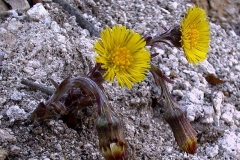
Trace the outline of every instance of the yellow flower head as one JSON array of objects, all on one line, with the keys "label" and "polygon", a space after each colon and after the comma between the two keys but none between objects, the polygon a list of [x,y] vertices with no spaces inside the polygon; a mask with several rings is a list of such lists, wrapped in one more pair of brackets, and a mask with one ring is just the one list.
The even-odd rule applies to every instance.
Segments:
[{"label": "yellow flower head", "polygon": [[182,34],[181,39],[182,48],[184,49],[185,55],[187,59],[189,62],[194,64],[195,65],[205,60],[207,56],[207,53],[209,49],[210,35],[210,31],[209,22],[208,22],[206,13],[203,9],[199,7],[194,6],[190,8],[189,8],[184,18],[181,22],[181,28],[180,30]]},{"label": "yellow flower head", "polygon": [[108,28],[102,31],[100,35],[101,39],[97,41],[94,45],[94,49],[97,53],[96,57],[96,62],[102,64],[101,67],[107,71],[104,74],[104,78],[109,81],[113,81],[115,76],[119,85],[123,87],[126,86],[131,89],[132,85],[144,80],[147,71],[150,67],[150,52],[145,48],[146,42],[144,38],[142,38],[140,34],[136,33],[132,30],[126,29],[126,26],[117,25],[112,28]]}]

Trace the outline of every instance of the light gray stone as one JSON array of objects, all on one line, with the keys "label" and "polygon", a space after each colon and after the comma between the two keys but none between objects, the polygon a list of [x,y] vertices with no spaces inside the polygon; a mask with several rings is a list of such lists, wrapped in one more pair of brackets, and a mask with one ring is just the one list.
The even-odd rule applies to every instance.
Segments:
[{"label": "light gray stone", "polygon": [[16,44],[17,39],[18,38],[11,33],[11,32],[6,29],[2,27],[0,29],[0,43],[3,42],[5,42],[6,43],[9,48],[10,46],[10,48]]},{"label": "light gray stone", "polygon": [[176,96],[183,97],[183,92],[180,90],[174,90],[173,89],[172,94]]},{"label": "light gray stone", "polygon": [[51,26],[51,28],[54,32],[59,33],[60,31],[60,27],[57,23],[56,21],[52,21]]},{"label": "light gray stone", "polygon": [[208,60],[206,60],[202,62],[199,66],[199,71],[205,73],[215,74],[216,71],[215,70],[213,66],[211,66],[213,65],[209,63]]},{"label": "light gray stone", "polygon": [[221,91],[217,91],[219,92],[214,92],[212,95],[212,99],[215,111],[217,115],[220,115],[221,113],[221,108],[224,95],[223,94]]},{"label": "light gray stone", "polygon": [[180,57],[179,61],[183,64],[185,65],[189,63],[188,62],[186,58],[182,56],[183,57]]},{"label": "light gray stone", "polygon": [[22,100],[23,95],[24,94],[18,91],[14,91],[11,96],[11,99],[15,101],[19,101]]},{"label": "light gray stone", "polygon": [[184,96],[184,100],[185,99],[188,101],[192,102],[194,104],[202,104],[203,102],[204,92],[194,87],[193,89]]},{"label": "light gray stone", "polygon": [[176,2],[170,2],[168,6],[169,6],[169,7],[172,11],[177,9],[178,5],[178,3]]},{"label": "light gray stone", "polygon": [[27,114],[24,110],[24,109],[19,108],[19,106],[18,106],[14,105],[16,106],[11,106],[6,112],[6,113],[10,120],[10,122],[13,122],[17,120],[25,120],[27,118]]},{"label": "light gray stone", "polygon": [[32,60],[28,61],[28,66],[34,68],[35,69],[40,68],[41,64],[39,60]]},{"label": "light gray stone", "polygon": [[22,23],[21,22],[16,20],[11,20],[13,21],[10,21],[7,28],[10,32],[14,33],[17,32],[21,27],[22,29]]},{"label": "light gray stone", "polygon": [[186,110],[187,114],[187,119],[188,117],[189,121],[194,121],[196,117],[196,108],[195,110],[196,105],[191,104],[189,105],[185,105]]},{"label": "light gray stone", "polygon": [[[67,40],[68,39],[64,36],[60,34],[57,34],[57,38],[58,42],[62,43],[60,44],[65,44]],[[64,46],[64,48],[65,48],[65,47]]]},{"label": "light gray stone", "polygon": [[26,14],[30,17],[31,20],[38,21],[49,24],[51,20],[51,18],[48,12],[43,6],[41,3],[37,3],[37,4],[33,6],[33,7],[28,10]]},{"label": "light gray stone", "polygon": [[7,150],[6,150],[2,148],[0,148],[0,158],[1,160],[5,160],[6,159],[8,154]]},{"label": "light gray stone", "polygon": [[224,112],[221,117],[224,121],[226,123],[230,125],[232,125],[234,123],[233,118],[233,114],[230,112]]},{"label": "light gray stone", "polygon": [[15,136],[10,134],[9,131],[8,131],[4,129],[0,129],[0,142],[16,142],[16,140],[17,140]]},{"label": "light gray stone", "polygon": [[234,156],[237,156],[238,151],[239,153],[240,147],[240,139],[239,135],[237,136],[234,132],[228,131],[226,131],[226,133],[223,137],[218,140],[220,141],[218,141],[222,148],[227,152]]},{"label": "light gray stone", "polygon": [[208,123],[209,124],[214,122],[214,117],[213,119],[215,112],[214,114],[214,110],[212,106],[203,106],[204,113],[204,117],[202,119],[203,124],[204,123]]},{"label": "light gray stone", "polygon": [[236,120],[240,120],[240,111],[236,110],[234,113],[234,116]]},{"label": "light gray stone", "polygon": [[217,145],[213,146],[215,147],[206,147],[206,153],[208,157],[212,158],[216,156],[218,154],[219,150],[219,146]]},{"label": "light gray stone", "polygon": [[240,72],[240,65],[236,65],[235,68],[236,71],[239,72]]},{"label": "light gray stone", "polygon": [[21,149],[21,148],[15,145],[12,145],[10,149],[11,153],[15,154],[16,155],[20,153]]},{"label": "light gray stone", "polygon": [[62,151],[62,147],[59,143],[58,145],[57,143],[56,148],[58,151]]},{"label": "light gray stone", "polygon": [[31,67],[24,67],[23,70],[24,72],[29,74],[30,75],[34,75],[34,69]]},{"label": "light gray stone", "polygon": [[213,92],[211,95],[211,97],[213,104],[214,112],[215,110],[214,123],[215,125],[219,126],[219,120],[221,115],[222,109],[221,110],[223,98],[224,96],[222,92],[220,91],[217,92]]}]

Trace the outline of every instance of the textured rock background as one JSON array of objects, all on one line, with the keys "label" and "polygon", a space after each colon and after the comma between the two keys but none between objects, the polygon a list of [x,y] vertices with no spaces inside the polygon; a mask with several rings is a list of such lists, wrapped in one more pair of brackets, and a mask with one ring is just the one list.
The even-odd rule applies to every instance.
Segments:
[{"label": "textured rock background", "polygon": [[212,22],[219,24],[225,28],[227,29],[229,28],[233,28],[236,33],[236,34],[240,35],[240,15],[239,17],[240,11],[240,1],[238,0],[224,0],[220,1],[216,0],[193,0],[194,3],[199,6],[203,7],[208,14],[211,19]]},{"label": "textured rock background", "polygon": [[[175,142],[169,127],[162,117],[162,112],[160,108],[155,109],[151,108],[151,97],[159,94],[160,90],[153,83],[153,77],[149,74],[146,80],[131,90],[119,88],[116,84],[105,83],[104,85],[108,98],[123,122],[126,136],[129,146],[129,159],[145,160],[150,159],[238,159],[240,155],[240,63],[240,39],[235,24],[239,24],[239,1],[221,1],[221,5],[215,1],[211,1],[207,4],[198,4],[206,7],[210,16],[211,34],[211,47],[207,60],[195,67],[187,63],[183,51],[163,45],[162,49],[154,48],[152,51],[160,54],[153,59],[153,63],[159,66],[165,74],[173,80],[174,84],[169,86],[174,96],[179,102],[183,110],[186,110],[188,117],[200,138],[198,149],[196,155],[188,155],[180,151]],[[47,100],[48,96],[42,92],[30,89],[20,83],[22,78],[27,78],[35,82],[52,87],[51,83],[47,78],[51,78],[58,82],[69,76],[75,76],[81,73],[87,73],[94,64],[94,54],[92,46],[97,37],[92,37],[87,30],[83,29],[77,25],[75,17],[70,15],[56,3],[48,2],[42,5],[38,4],[24,12],[16,10],[9,11],[12,14],[5,14],[0,20],[0,51],[3,55],[0,77],[0,159],[81,159],[85,160],[94,159],[103,159],[98,148],[98,140],[94,130],[95,114],[88,116],[83,112],[78,113],[80,118],[78,131],[70,129],[60,120],[46,120],[43,125],[35,126],[27,122],[29,116],[39,102]],[[82,1],[76,0],[68,1],[71,5],[76,7],[98,30],[117,24],[122,24],[143,34],[155,34],[164,30],[160,26],[170,27],[180,22],[187,8],[192,5],[190,1],[179,0],[169,1],[162,0],[136,1],[128,0],[110,1],[86,0]],[[204,77],[209,73],[213,74],[226,82],[216,86],[208,84]],[[228,4],[233,6],[233,10],[227,8]]]}]

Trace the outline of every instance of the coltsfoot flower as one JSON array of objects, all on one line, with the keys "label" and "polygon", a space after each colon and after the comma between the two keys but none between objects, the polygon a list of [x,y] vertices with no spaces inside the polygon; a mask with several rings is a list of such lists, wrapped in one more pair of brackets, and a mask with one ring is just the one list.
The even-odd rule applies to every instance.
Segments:
[{"label": "coltsfoot flower", "polygon": [[95,58],[97,63],[100,63],[102,68],[106,70],[104,74],[105,80],[112,82],[116,76],[116,78],[118,83],[121,87],[125,87],[132,88],[132,85],[144,80],[146,75],[147,70],[150,68],[150,54],[149,50],[145,48],[146,42],[144,38],[140,34],[136,33],[132,30],[128,29],[127,30],[125,26],[117,25],[112,28],[108,28],[102,31],[100,36],[101,40],[96,41],[94,45],[94,49],[97,54]]},{"label": "coltsfoot flower", "polygon": [[121,160],[125,159],[127,148],[127,144],[125,140],[122,127],[119,119],[112,113],[108,112],[109,109],[106,108],[106,105],[104,111],[110,114],[105,114],[99,115],[97,122],[96,128],[98,133],[99,143],[100,149],[102,153],[102,154],[106,160]]},{"label": "coltsfoot flower", "polygon": [[181,22],[181,29],[180,27],[181,35],[181,39],[180,41],[184,50],[187,60],[195,65],[205,60],[207,56],[207,53],[209,49],[210,35],[210,29],[209,24],[206,13],[203,9],[199,7],[194,6],[190,8],[189,8],[184,18]]},{"label": "coltsfoot flower", "polygon": [[174,134],[175,139],[178,145],[181,150],[186,152],[187,153],[192,154],[196,153],[197,145],[197,139],[195,130],[192,127],[190,123],[182,110],[178,108],[174,108],[171,112],[165,114],[165,119],[170,126]]}]

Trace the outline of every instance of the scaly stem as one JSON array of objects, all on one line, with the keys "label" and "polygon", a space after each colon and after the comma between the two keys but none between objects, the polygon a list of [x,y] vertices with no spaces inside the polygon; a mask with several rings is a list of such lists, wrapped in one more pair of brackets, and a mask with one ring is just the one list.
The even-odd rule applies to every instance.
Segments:
[{"label": "scaly stem", "polygon": [[158,68],[152,65],[151,69],[150,70],[154,78],[157,85],[161,87],[163,96],[164,96],[167,104],[167,106],[169,109],[170,114],[173,114],[173,109],[176,109],[178,105],[174,100],[173,102],[173,99],[166,84],[165,79],[164,79],[157,73],[158,71],[156,70],[160,70]]}]

